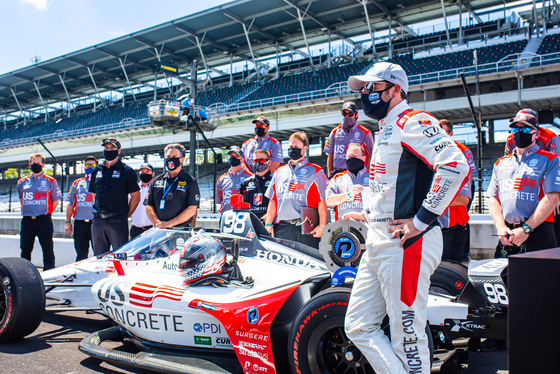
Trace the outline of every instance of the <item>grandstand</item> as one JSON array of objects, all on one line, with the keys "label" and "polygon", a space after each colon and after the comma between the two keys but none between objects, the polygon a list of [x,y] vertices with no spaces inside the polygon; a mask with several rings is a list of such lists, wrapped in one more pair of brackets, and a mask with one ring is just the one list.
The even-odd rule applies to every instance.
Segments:
[{"label": "grandstand", "polygon": [[[216,149],[240,143],[252,134],[250,121],[260,113],[274,119],[272,129],[275,137],[285,140],[294,129],[304,128],[310,132],[315,148],[319,149],[326,135],[338,123],[340,103],[347,100],[359,100],[358,96],[348,90],[345,83],[349,75],[365,72],[372,63],[380,59],[400,63],[408,73],[411,85],[409,101],[442,117],[447,117],[469,128],[472,120],[459,79],[465,73],[472,93],[477,82],[480,95],[480,117],[487,130],[484,174],[486,179],[501,145],[494,145],[494,122],[511,116],[520,105],[538,109],[556,109],[560,104],[560,32],[557,9],[546,1],[547,8],[536,27],[519,17],[511,1],[444,2],[448,17],[462,13],[465,24],[435,30],[435,26],[443,23],[440,1],[404,1],[400,6],[367,4],[367,14],[376,31],[368,29],[362,5],[354,0],[308,1],[309,9],[303,19],[304,31],[295,15],[304,10],[295,2],[250,0],[233,2],[48,61],[20,69],[0,76],[0,105],[3,126],[0,130],[0,167],[6,180],[6,169],[15,168],[21,173],[30,152],[38,151],[37,138],[45,142],[63,164],[66,174],[78,175],[77,161],[90,152],[99,155],[98,141],[103,135],[127,132],[123,145],[126,155],[158,158],[166,141],[188,142],[189,136],[151,127],[146,114],[146,104],[153,98],[175,99],[192,83],[189,68],[193,60],[199,60],[196,104],[217,109],[221,116],[220,128],[208,136]],[[211,196],[213,175],[205,143],[197,142],[199,156],[198,175],[203,196]],[[156,60],[150,50],[155,46],[161,47],[161,61],[177,64],[183,72],[180,79],[154,74]],[[433,31],[420,34],[414,27],[428,21],[434,25]],[[360,122],[374,130],[377,124],[361,115]],[[246,19],[255,19],[247,36],[244,31]],[[202,45],[196,45],[194,36],[206,34]],[[4,188],[14,181],[3,180],[0,189]],[[316,163],[324,164],[322,157],[317,155]],[[226,165],[219,165],[218,173],[224,172]],[[93,63],[96,70],[84,72]],[[343,42],[330,48],[335,39]],[[528,3],[519,5],[521,12]]]}]

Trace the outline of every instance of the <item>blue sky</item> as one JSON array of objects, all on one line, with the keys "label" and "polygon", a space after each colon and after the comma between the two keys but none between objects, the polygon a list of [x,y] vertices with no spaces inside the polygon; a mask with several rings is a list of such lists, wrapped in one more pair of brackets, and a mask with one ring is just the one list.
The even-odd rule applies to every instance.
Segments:
[{"label": "blue sky", "polygon": [[29,65],[36,54],[43,61],[165,22],[230,2],[230,0],[205,0],[199,1],[187,0],[22,0],[0,0],[0,51],[2,51],[0,61],[0,74],[19,69]]}]

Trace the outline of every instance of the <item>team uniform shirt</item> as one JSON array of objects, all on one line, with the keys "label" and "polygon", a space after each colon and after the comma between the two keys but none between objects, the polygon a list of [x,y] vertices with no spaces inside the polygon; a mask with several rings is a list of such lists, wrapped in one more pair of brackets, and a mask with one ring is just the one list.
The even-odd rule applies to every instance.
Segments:
[{"label": "team uniform shirt", "polygon": [[140,202],[135,210],[131,216],[131,224],[138,227],[152,226],[152,223],[148,217],[145,206],[143,203],[147,196],[151,186],[151,182],[148,186],[144,186],[139,182],[140,194]]},{"label": "team uniform shirt", "polygon": [[336,128],[332,130],[328,138],[323,152],[333,156],[333,170],[347,170],[346,159],[346,153],[348,145],[352,143],[362,144],[366,153],[366,160],[370,157],[373,147],[373,136],[370,130],[359,124],[356,122],[349,132],[344,131],[342,125],[337,126]]},{"label": "team uniform shirt", "polygon": [[60,200],[62,196],[61,192],[55,178],[42,172],[36,177],[29,175],[20,179],[17,185],[17,189],[20,199],[22,199],[22,207],[21,205],[22,216],[38,216],[53,213],[53,202]]},{"label": "team uniform shirt", "polygon": [[265,195],[266,192],[271,182],[272,177],[272,173],[269,171],[262,176],[254,175],[246,179],[241,185],[239,193],[244,196],[244,201],[250,204],[250,211],[260,218],[265,214],[268,208],[269,199]]},{"label": "team uniform shirt", "polygon": [[461,151],[465,157],[469,166],[471,174],[471,177],[475,177],[477,169],[475,164],[474,159],[472,152],[466,145],[456,141],[454,142]]},{"label": "team uniform shirt", "polygon": [[[198,184],[196,180],[182,169],[176,177],[172,178],[168,172],[162,174],[155,177],[150,187],[149,192],[144,204],[154,208],[157,216],[160,221],[168,221],[176,217],[190,206],[199,206],[200,202],[200,193]],[[178,225],[178,227],[188,226],[192,219]]]},{"label": "team uniform shirt", "polygon": [[133,169],[126,165],[119,159],[116,163],[109,168],[105,167],[105,163],[96,166],[92,172],[91,177],[91,182],[89,188],[89,192],[95,193],[95,199],[93,207],[93,213],[111,213],[117,216],[128,214],[128,195],[139,190],[137,175]]},{"label": "team uniform shirt", "polygon": [[234,174],[229,170],[225,173],[219,177],[216,187],[216,203],[221,203],[220,212],[223,213],[232,209],[230,199],[233,194],[239,194],[240,187],[245,181],[248,178],[253,175],[251,173],[242,168],[238,172]]},{"label": "team uniform shirt", "polygon": [[326,199],[335,194],[347,194],[352,188],[352,186],[357,184],[365,187],[363,192],[357,194],[351,199],[335,207],[335,219],[338,220],[342,218],[346,213],[353,212],[362,212],[365,204],[366,208],[369,204],[370,189],[369,191],[369,171],[365,167],[355,175],[347,170],[339,173],[330,180],[326,192]]},{"label": "team uniform shirt", "polygon": [[302,207],[308,207],[317,208],[319,202],[325,200],[325,192],[327,184],[327,179],[322,168],[317,165],[310,163],[305,159],[294,166],[289,163],[278,168],[275,172],[272,178],[271,184],[265,194],[266,197],[275,201],[277,206],[277,212],[276,223],[283,220],[302,219]]},{"label": "team uniform shirt", "polygon": [[[542,150],[554,153],[557,155],[560,155],[560,140],[557,134],[548,129],[540,127],[539,130],[539,134],[535,144]],[[507,155],[511,154],[516,147],[513,141],[513,134],[510,134],[506,141],[505,150],[504,154]]]},{"label": "team uniform shirt", "polygon": [[[457,206],[450,206],[438,219],[440,224],[442,228],[448,228],[453,227],[457,225],[466,225],[469,221],[470,217],[468,213],[467,205],[459,205]],[[472,194],[471,183],[465,183],[464,187],[459,191],[459,195],[467,196],[470,199],[472,199]]]},{"label": "team uniform shirt", "polygon": [[82,177],[74,181],[67,194],[67,199],[68,203],[73,206],[73,210],[72,217],[76,220],[93,220],[93,202],[94,204],[93,194],[89,192],[90,178],[89,176],[85,177]]},{"label": "team uniform shirt", "polygon": [[[514,153],[500,158],[494,165],[492,178],[486,196],[497,198],[500,202],[504,219],[508,223],[513,224],[525,222],[535,211],[540,200],[548,192],[560,192],[560,168],[559,164],[560,160],[556,154],[542,150],[537,144],[524,152],[521,157]],[[545,221],[554,222],[552,214]]]},{"label": "team uniform shirt", "polygon": [[270,152],[270,158],[272,162],[278,162],[283,163],[283,159],[281,142],[267,134],[267,135],[259,139],[257,136],[249,139],[244,142],[241,148],[244,153],[247,165],[251,173],[255,173],[256,171],[254,167],[253,159],[254,151],[261,149],[266,150]]},{"label": "team uniform shirt", "polygon": [[372,191],[372,200],[370,206],[370,223],[385,223],[394,219],[414,218],[414,226],[422,231],[444,212],[469,178],[469,167],[465,158],[452,140],[439,127],[437,119],[427,112],[411,109],[407,102],[403,101],[394,107],[386,118],[379,121],[380,131],[376,139],[370,167],[370,187]]}]

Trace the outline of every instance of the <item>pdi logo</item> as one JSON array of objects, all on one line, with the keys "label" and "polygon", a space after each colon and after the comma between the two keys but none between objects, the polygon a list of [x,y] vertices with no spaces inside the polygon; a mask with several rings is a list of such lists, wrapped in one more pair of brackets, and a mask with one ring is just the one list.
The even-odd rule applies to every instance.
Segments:
[{"label": "pdi logo", "polygon": [[214,334],[221,333],[221,325],[216,324],[212,323],[196,323],[193,325],[193,329],[195,332],[204,333],[209,333]]}]

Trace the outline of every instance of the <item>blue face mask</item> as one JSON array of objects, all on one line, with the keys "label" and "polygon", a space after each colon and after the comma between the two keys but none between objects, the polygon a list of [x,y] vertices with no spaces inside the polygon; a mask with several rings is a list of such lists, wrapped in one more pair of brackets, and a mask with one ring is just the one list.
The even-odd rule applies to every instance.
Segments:
[{"label": "blue face mask", "polygon": [[94,169],[94,167],[90,166],[86,167],[84,170],[86,175],[90,175]]}]

